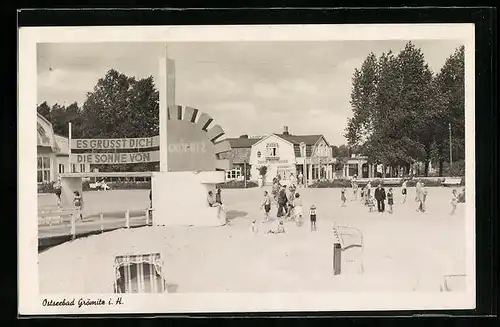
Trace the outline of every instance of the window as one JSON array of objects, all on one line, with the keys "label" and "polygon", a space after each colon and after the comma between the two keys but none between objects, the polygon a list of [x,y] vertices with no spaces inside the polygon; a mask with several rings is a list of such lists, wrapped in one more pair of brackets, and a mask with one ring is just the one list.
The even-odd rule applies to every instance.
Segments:
[{"label": "window", "polygon": [[74,173],[76,172],[76,164],[72,164],[71,167],[71,172]]},{"label": "window", "polygon": [[302,157],[306,157],[306,144],[303,142],[301,142],[300,145],[300,156]]},{"label": "window", "polygon": [[260,150],[259,152],[258,150],[257,154],[257,158],[261,158],[261,154],[262,155]]},{"label": "window", "polygon": [[59,164],[58,167],[58,171],[60,174],[64,173],[64,164]]},{"label": "window", "polygon": [[38,156],[37,159],[37,181],[38,183],[49,182],[51,181],[50,176],[50,158],[46,156]]},{"label": "window", "polygon": [[236,168],[229,170],[226,171],[226,179],[231,180],[237,179],[240,178],[241,174],[241,167],[236,167]]},{"label": "window", "polygon": [[276,143],[268,143],[266,147],[267,153],[267,157],[270,158],[277,158],[278,156],[278,144]]},{"label": "window", "polygon": [[80,172],[85,172],[85,164],[80,164]]}]

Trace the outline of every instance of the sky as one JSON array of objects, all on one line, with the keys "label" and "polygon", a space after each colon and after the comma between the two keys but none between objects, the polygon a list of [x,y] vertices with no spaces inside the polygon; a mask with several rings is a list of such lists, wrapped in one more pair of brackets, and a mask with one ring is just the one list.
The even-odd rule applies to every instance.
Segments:
[{"label": "sky", "polygon": [[[283,126],[288,126],[290,134],[323,134],[331,146],[347,143],[343,135],[348,118],[352,116],[350,105],[351,81],[354,70],[360,66],[370,51],[378,55],[388,51],[399,52],[408,40],[392,41],[333,41],[311,42],[234,42],[150,43],[57,43],[37,44],[37,102],[52,105],[56,103],[68,105],[76,101],[82,106],[88,93],[108,70],[113,69],[138,79],[152,76],[157,86],[159,79],[159,58],[164,55],[166,46],[170,58],[175,60],[176,89],[176,103],[197,108],[211,115],[225,131],[228,137],[237,137],[243,134],[254,135],[264,135],[283,132]],[[438,72],[446,60],[462,43],[458,40],[411,41],[421,49],[432,72]]]}]

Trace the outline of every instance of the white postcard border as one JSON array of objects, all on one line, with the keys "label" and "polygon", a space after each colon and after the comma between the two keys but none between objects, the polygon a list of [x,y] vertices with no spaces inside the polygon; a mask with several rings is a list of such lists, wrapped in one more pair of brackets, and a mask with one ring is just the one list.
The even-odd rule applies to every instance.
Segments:
[{"label": "white postcard border", "polygon": [[[474,52],[474,24],[371,24],[361,25],[347,24],[343,25],[205,26],[138,26],[116,27],[24,27],[19,30],[19,75],[18,165],[19,169],[18,180],[18,276],[19,314],[155,313],[184,312],[224,312],[325,311],[446,309],[470,309],[475,307],[475,196],[475,153]],[[36,207],[37,200],[36,177],[36,126],[37,88],[36,43],[83,42],[196,42],[235,41],[299,41],[382,40],[414,40],[461,39],[465,45],[466,89],[466,175],[467,200],[466,204],[467,292],[461,293],[240,293],[204,293],[156,295],[152,294],[121,295],[124,306],[46,307],[42,305],[43,299],[81,299],[117,299],[117,294],[75,294],[39,295],[37,236]]]}]

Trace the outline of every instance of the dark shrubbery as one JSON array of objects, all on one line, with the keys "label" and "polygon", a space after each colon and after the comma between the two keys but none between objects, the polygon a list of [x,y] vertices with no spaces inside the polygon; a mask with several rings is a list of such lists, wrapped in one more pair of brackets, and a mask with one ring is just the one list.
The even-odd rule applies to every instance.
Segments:
[{"label": "dark shrubbery", "polygon": [[38,193],[55,193],[55,191],[53,187],[53,183],[51,182],[47,182],[49,183],[40,183],[36,186],[38,186]]},{"label": "dark shrubbery", "polygon": [[347,179],[336,179],[331,181],[327,180],[321,180],[313,182],[309,187],[314,188],[340,188],[344,187],[346,188],[351,187],[351,181]]},{"label": "dark shrubbery", "polygon": [[[350,188],[351,186],[351,180],[347,179],[336,179],[332,181],[324,180],[315,182],[308,187],[315,188],[343,188],[341,187]],[[445,177],[438,177],[440,178],[423,179],[424,185],[428,187],[432,187],[441,186],[443,181],[445,180]],[[391,183],[384,183],[383,179],[379,179],[375,178],[370,180],[373,188],[381,184],[385,187],[400,187],[403,180],[401,179],[399,183],[395,184]],[[407,180],[407,187],[415,187],[418,178],[415,179]],[[368,181],[358,181],[358,187],[365,187]],[[464,184],[464,178],[462,178],[462,187]]]},{"label": "dark shrubbery", "polygon": [[[228,181],[224,183],[217,184],[217,187],[223,189],[238,189],[245,188],[245,184],[244,181],[234,180],[230,181]],[[247,181],[247,188],[251,188],[258,187],[258,184],[252,181]]]}]

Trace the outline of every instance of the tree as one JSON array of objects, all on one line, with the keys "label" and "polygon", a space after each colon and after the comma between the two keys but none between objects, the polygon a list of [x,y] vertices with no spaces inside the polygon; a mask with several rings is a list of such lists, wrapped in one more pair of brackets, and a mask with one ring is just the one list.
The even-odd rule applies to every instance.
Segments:
[{"label": "tree", "polygon": [[[93,91],[88,93],[80,115],[76,115],[72,118],[79,118],[79,124],[85,128],[76,129],[83,138],[124,138],[151,137],[159,134],[159,95],[154,85],[152,76],[144,79],[137,80],[111,69],[103,78],[99,79]],[[144,164],[122,165],[104,165],[98,168],[103,171],[107,170],[122,171],[135,171],[154,170],[156,166],[153,162]],[[119,150],[123,153],[128,150]],[[72,113],[76,112],[74,107]]]},{"label": "tree", "polygon": [[45,118],[50,121],[51,119],[51,109],[48,105],[46,101],[44,101],[44,102],[37,106],[37,112]]},{"label": "tree", "polygon": [[451,126],[453,157],[454,161],[465,160],[465,95],[464,46],[460,46],[445,62],[442,68],[435,78],[435,86],[436,92],[439,96],[436,101],[437,109],[440,115],[436,119],[436,131],[434,141],[435,152],[434,153],[434,158],[439,164],[439,173],[442,177],[443,169],[443,161],[450,162],[449,149],[449,129]]},{"label": "tree", "polygon": [[371,163],[384,165],[384,174],[386,165],[391,167],[404,166],[408,169],[413,162],[418,161],[429,162],[432,145],[434,141],[433,134],[435,123],[435,111],[434,96],[436,92],[433,86],[433,75],[424,59],[423,53],[409,41],[399,54],[395,55],[390,51],[381,55],[378,60],[374,54],[370,54],[363,63],[360,70],[355,70],[353,78],[353,86],[351,94],[351,104],[354,116],[348,120],[345,136],[350,147],[355,146],[366,155]]}]

